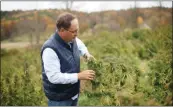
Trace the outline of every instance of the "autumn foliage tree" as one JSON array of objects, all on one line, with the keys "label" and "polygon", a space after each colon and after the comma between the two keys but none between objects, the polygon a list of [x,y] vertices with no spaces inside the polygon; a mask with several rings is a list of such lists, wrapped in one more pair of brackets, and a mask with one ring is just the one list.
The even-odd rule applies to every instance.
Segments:
[{"label": "autumn foliage tree", "polygon": [[1,40],[3,40],[11,37],[13,36],[15,35],[13,35],[15,31],[16,33],[16,21],[10,20],[8,21],[3,21],[1,24]]}]

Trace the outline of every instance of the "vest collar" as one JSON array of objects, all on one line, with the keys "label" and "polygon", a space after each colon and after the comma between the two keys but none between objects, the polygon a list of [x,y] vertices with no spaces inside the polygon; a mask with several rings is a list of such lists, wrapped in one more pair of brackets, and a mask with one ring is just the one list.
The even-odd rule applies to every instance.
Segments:
[{"label": "vest collar", "polygon": [[[68,48],[70,48],[69,43],[71,43],[71,42],[67,43],[61,38],[57,32],[55,32],[54,36],[57,41],[58,41],[64,46]],[[72,42],[72,43],[73,43],[74,42]]]}]

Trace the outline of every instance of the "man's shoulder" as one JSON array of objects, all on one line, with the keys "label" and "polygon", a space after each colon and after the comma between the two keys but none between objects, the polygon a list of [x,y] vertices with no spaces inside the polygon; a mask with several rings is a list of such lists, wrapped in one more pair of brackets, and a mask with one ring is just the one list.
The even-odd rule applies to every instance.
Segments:
[{"label": "man's shoulder", "polygon": [[51,48],[47,47],[49,48],[45,48],[43,52],[44,53],[48,53],[46,54],[51,55],[55,53],[55,51]]},{"label": "man's shoulder", "polygon": [[53,38],[53,34],[43,43],[42,47],[46,46],[47,45],[51,45],[52,44],[54,39]]},{"label": "man's shoulder", "polygon": [[53,45],[53,38],[52,40],[53,35],[51,35],[43,44],[41,48],[41,51],[46,50],[44,49],[50,47],[51,48],[52,43]]}]

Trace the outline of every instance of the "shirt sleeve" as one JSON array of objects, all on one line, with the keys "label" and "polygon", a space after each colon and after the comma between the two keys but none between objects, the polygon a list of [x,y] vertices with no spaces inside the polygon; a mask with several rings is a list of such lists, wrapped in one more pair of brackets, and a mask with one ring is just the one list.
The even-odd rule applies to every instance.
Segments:
[{"label": "shirt sleeve", "polygon": [[84,43],[78,38],[76,36],[76,41],[78,48],[80,52],[80,56],[83,56],[85,54],[89,54],[88,50]]},{"label": "shirt sleeve", "polygon": [[62,73],[60,68],[61,64],[60,66],[60,61],[57,55],[54,50],[50,48],[46,48],[43,52],[42,59],[43,57],[43,64],[45,71],[45,72],[47,76],[49,81],[54,84],[69,84],[69,83],[73,84],[77,82],[78,80],[77,73],[71,73],[73,74],[67,73]]}]

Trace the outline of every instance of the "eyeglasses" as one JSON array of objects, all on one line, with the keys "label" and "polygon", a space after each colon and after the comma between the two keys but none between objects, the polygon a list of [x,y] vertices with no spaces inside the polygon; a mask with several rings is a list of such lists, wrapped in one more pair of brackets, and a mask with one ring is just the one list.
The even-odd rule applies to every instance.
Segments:
[{"label": "eyeglasses", "polygon": [[71,31],[67,29],[63,28],[73,34],[78,33],[78,29],[73,31]]}]

